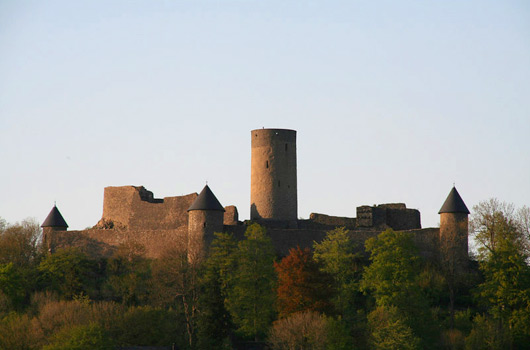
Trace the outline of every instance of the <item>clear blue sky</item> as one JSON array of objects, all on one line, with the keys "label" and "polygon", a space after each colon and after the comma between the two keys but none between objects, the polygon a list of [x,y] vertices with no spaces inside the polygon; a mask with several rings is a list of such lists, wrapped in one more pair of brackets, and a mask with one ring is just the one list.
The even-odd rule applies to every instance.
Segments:
[{"label": "clear blue sky", "polygon": [[143,185],[159,197],[199,192],[207,181],[223,205],[237,205],[241,219],[249,218],[250,194],[250,130],[263,127],[296,129],[298,133],[298,189],[299,217],[307,218],[311,212],[354,217],[356,206],[400,201],[421,211],[423,227],[438,226],[438,212],[454,182],[469,208],[493,196],[519,206],[530,204],[530,2],[524,1],[156,1],[0,1],[0,216],[12,223],[31,216],[42,222],[56,201],[72,230],[94,225],[101,218],[104,186]]}]

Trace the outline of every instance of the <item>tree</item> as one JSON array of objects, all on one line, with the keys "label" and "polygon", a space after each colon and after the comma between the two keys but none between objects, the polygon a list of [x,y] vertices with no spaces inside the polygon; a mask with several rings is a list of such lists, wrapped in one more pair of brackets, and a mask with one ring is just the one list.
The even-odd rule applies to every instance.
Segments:
[{"label": "tree", "polygon": [[473,213],[470,222],[471,232],[478,244],[479,260],[485,260],[497,249],[498,245],[504,241],[510,241],[517,248],[519,252],[524,254],[528,253],[529,239],[529,229],[528,220],[530,216],[528,207],[523,207],[516,212],[513,205],[492,198],[487,201],[483,201],[473,207]]},{"label": "tree", "polygon": [[419,257],[411,235],[407,233],[394,231],[390,229],[375,237],[368,239],[365,243],[366,249],[370,254],[371,264],[365,268],[363,277],[360,284],[361,290],[366,293],[372,293],[378,306],[389,306],[393,305],[401,309],[407,309],[418,295],[418,285],[416,282],[416,278],[421,272]]},{"label": "tree", "polygon": [[305,311],[292,314],[286,318],[281,319],[275,322],[272,327],[268,337],[268,341],[273,350],[296,350],[300,349],[309,350],[326,350],[327,340],[327,321],[325,316],[313,311]]},{"label": "tree", "polygon": [[264,337],[274,317],[275,288],[274,251],[270,238],[267,236],[265,228],[257,224],[251,224],[245,232],[245,239],[238,243],[237,258],[237,266],[234,272],[232,285],[228,294],[227,307],[237,328],[238,333],[244,337],[257,340]]},{"label": "tree", "polygon": [[110,350],[114,349],[114,343],[105,330],[99,325],[92,323],[93,324],[77,326],[70,328],[66,328],[54,336],[52,343],[43,347],[43,350]]},{"label": "tree", "polygon": [[370,342],[372,349],[379,350],[411,350],[420,349],[420,340],[414,334],[413,330],[408,326],[406,321],[402,316],[398,309],[394,306],[379,306],[368,315],[368,321],[370,332]]},{"label": "tree", "polygon": [[359,291],[359,282],[362,271],[361,257],[360,253],[355,253],[355,246],[349,235],[349,231],[343,227],[332,230],[326,233],[326,237],[319,243],[315,242],[314,247],[314,258],[321,266],[322,271],[329,274],[333,277],[335,288],[337,292],[333,302],[336,309],[347,319],[351,319],[355,313],[354,302]]},{"label": "tree", "polygon": [[209,249],[209,253],[202,270],[200,281],[200,292],[198,302],[197,333],[197,345],[198,349],[221,349],[230,348],[230,335],[234,327],[231,316],[227,309],[227,301],[229,290],[232,289],[234,272],[237,266],[237,244],[232,234],[224,233],[214,233],[214,239],[211,244]]},{"label": "tree", "polygon": [[28,315],[12,312],[3,317],[0,316],[0,349],[5,350],[29,350],[36,349],[35,342],[30,333],[31,327],[31,320]]},{"label": "tree", "polygon": [[35,287],[36,275],[36,267],[41,256],[39,242],[41,232],[38,223],[33,220],[28,219],[10,226],[5,221],[0,219],[0,281],[0,293],[9,300],[10,307],[17,309],[21,308],[23,303]]},{"label": "tree", "polygon": [[184,320],[173,310],[169,310],[147,306],[132,306],[125,311],[114,318],[108,333],[118,346],[166,346],[173,343],[182,343],[184,337],[180,336],[178,330],[184,326]]},{"label": "tree", "polygon": [[96,264],[77,249],[71,248],[69,249],[60,249],[55,253],[46,257],[38,266],[41,281],[45,287],[58,292],[65,298],[70,299],[79,294],[85,294],[89,295],[93,293],[95,288]]},{"label": "tree", "polygon": [[222,290],[222,286],[219,269],[215,267],[211,267],[204,272],[201,279],[201,284],[198,302],[197,333],[197,348],[201,350],[231,349],[229,336],[233,326],[230,315],[225,306],[225,301],[226,295]]},{"label": "tree", "polygon": [[26,292],[24,288],[25,286],[22,277],[18,271],[14,267],[13,262],[8,264],[0,264],[0,293],[6,296],[9,301],[10,305],[16,305],[21,304],[25,296]]},{"label": "tree", "polygon": [[285,317],[293,313],[303,311],[330,312],[331,306],[329,302],[330,297],[334,293],[330,286],[332,281],[330,275],[324,272],[320,271],[318,264],[313,260],[311,252],[308,247],[303,250],[299,247],[289,249],[289,254],[278,263],[274,263],[274,267],[278,275],[277,298],[278,309],[280,317]]},{"label": "tree", "polygon": [[430,315],[428,302],[420,287],[418,279],[421,272],[420,258],[413,242],[411,234],[404,232],[397,232],[390,229],[365,242],[366,249],[370,254],[371,264],[365,268],[364,274],[360,284],[361,289],[364,293],[373,295],[377,306],[387,309],[394,306],[401,315],[401,319],[419,336],[427,343],[432,342],[433,331],[432,326],[433,322]]},{"label": "tree", "polygon": [[473,226],[475,236],[479,244],[479,266],[484,276],[484,282],[478,286],[476,293],[482,305],[488,307],[488,313],[490,317],[483,320],[479,318],[476,324],[476,329],[482,329],[489,326],[489,322],[493,322],[497,328],[496,333],[503,336],[495,339],[508,339],[507,346],[518,348],[523,344],[530,344],[530,269],[526,246],[526,236],[524,222],[518,221],[518,217],[514,215],[513,206],[491,199],[474,207]]},{"label": "tree", "polygon": [[12,225],[6,224],[4,220],[0,226],[0,263],[6,264],[11,262],[16,268],[23,267],[33,266],[40,256],[39,251],[39,240],[41,236],[41,231],[37,222],[31,219],[27,219],[19,223]]},{"label": "tree", "polygon": [[148,293],[147,282],[151,276],[150,263],[145,257],[145,247],[136,243],[127,243],[119,246],[115,253],[107,262],[107,281],[103,287],[105,293],[113,300],[129,305],[134,305],[143,304],[147,301]]},{"label": "tree", "polygon": [[199,271],[200,265],[197,263],[191,263],[188,259],[186,248],[187,244],[183,242],[175,242],[174,245],[168,246],[159,259],[153,262],[152,269],[151,301],[153,304],[170,308],[175,308],[181,311],[185,319],[185,327],[188,346],[192,349],[195,345],[196,337],[197,308],[199,293]]}]

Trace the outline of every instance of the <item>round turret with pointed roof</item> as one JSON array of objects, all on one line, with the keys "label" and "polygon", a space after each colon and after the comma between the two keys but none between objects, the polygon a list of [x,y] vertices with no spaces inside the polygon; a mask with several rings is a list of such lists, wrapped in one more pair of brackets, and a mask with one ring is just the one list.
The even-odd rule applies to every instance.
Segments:
[{"label": "round turret with pointed roof", "polygon": [[444,203],[440,209],[439,214],[446,213],[459,213],[470,214],[470,212],[459,194],[455,187],[453,187]]},{"label": "round turret with pointed roof", "polygon": [[198,210],[202,210],[225,211],[225,210],[211,190],[207,184],[205,186],[199,195],[192,204],[187,211]]},{"label": "round turret with pointed roof", "polygon": [[56,206],[54,204],[54,206],[42,224],[41,227],[62,227],[67,228],[68,226],[66,222]]}]

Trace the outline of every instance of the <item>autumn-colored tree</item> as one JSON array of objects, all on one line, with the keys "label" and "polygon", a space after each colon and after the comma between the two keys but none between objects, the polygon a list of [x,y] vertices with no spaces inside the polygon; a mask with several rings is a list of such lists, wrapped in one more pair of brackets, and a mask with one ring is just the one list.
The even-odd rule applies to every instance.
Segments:
[{"label": "autumn-colored tree", "polygon": [[307,248],[303,250],[299,247],[290,249],[289,254],[278,263],[273,264],[278,275],[278,285],[277,289],[278,297],[277,301],[280,317],[284,317],[290,314],[302,311],[306,311],[329,312],[331,307],[329,300],[333,293],[331,288],[332,280],[330,275],[320,270],[318,265],[314,260],[312,256],[311,251]]}]

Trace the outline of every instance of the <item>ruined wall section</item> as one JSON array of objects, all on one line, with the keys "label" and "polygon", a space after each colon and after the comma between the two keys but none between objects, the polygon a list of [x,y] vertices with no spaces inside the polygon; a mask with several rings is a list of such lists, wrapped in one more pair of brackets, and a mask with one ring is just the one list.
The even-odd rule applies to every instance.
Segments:
[{"label": "ruined wall section", "polygon": [[332,216],[318,213],[311,213],[308,220],[298,220],[298,228],[303,229],[319,229],[328,230],[333,229],[337,227],[345,227],[349,229],[355,229],[357,226],[356,222],[357,222],[356,218]]},{"label": "ruined wall section", "polygon": [[133,230],[167,230],[180,228],[182,226],[187,228],[188,222],[188,217],[187,210],[197,197],[196,193],[183,196],[171,197],[166,197],[163,199],[157,199],[153,197],[153,193],[147,190],[142,186],[122,186],[118,187],[105,187],[104,194],[103,217],[95,228],[117,228]]},{"label": "ruined wall section", "polygon": [[421,221],[420,212],[415,209],[406,208],[405,203],[392,203],[388,204],[383,204],[375,206],[363,206],[357,207],[357,228],[377,228],[383,230],[387,228],[391,228],[398,231],[405,230],[421,229]]}]

